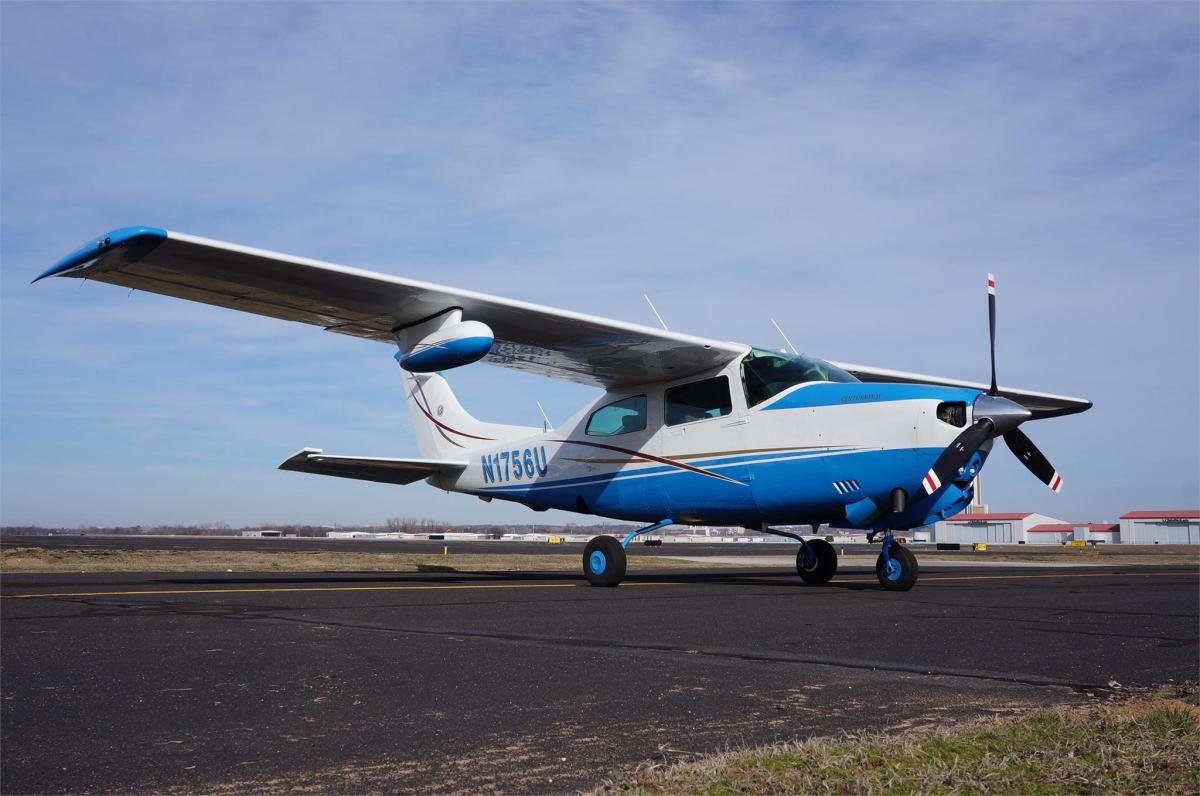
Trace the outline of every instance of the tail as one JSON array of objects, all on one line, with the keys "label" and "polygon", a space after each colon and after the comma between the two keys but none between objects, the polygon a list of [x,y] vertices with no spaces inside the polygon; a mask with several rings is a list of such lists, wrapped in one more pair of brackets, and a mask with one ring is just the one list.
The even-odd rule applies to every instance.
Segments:
[{"label": "tail", "polygon": [[468,452],[508,440],[514,440],[532,436],[541,432],[540,428],[487,423],[476,419],[462,407],[446,379],[437,374],[416,374],[402,370],[406,393],[419,450],[422,457],[438,459],[462,459]]}]

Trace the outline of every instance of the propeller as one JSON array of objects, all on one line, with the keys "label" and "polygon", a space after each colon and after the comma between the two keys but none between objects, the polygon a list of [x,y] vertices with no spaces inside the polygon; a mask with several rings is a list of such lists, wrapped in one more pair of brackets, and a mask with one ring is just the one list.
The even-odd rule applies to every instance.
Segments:
[{"label": "propeller", "polygon": [[988,301],[991,362],[991,382],[989,390],[976,398],[973,408],[974,423],[959,434],[939,456],[922,481],[922,487],[927,495],[933,495],[946,481],[955,479],[978,449],[990,439],[1000,436],[1019,461],[1054,492],[1059,492],[1062,485],[1062,478],[1029,438],[1018,428],[1023,422],[1036,417],[1035,413],[999,394],[996,372],[995,344],[996,330],[996,285],[994,275],[988,274]]}]

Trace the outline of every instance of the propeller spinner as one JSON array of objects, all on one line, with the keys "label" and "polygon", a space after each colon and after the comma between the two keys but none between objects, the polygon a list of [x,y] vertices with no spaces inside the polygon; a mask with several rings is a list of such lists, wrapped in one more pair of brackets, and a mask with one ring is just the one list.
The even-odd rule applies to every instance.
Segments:
[{"label": "propeller spinner", "polygon": [[1024,422],[1034,417],[1034,413],[1014,401],[1000,396],[997,384],[995,350],[996,293],[994,275],[988,273],[988,298],[991,363],[991,389],[976,398],[973,408],[974,422],[960,434],[939,456],[922,481],[922,487],[927,495],[932,495],[947,481],[956,478],[977,450],[987,441],[1002,436],[1008,447],[1026,468],[1056,493],[1062,488],[1062,478],[1029,438],[1018,427]]}]

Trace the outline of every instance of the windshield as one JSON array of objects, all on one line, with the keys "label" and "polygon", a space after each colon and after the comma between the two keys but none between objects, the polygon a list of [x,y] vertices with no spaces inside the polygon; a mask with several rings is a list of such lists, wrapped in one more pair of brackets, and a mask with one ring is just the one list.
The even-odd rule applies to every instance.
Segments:
[{"label": "windshield", "polygon": [[788,355],[755,348],[743,360],[741,369],[743,385],[749,406],[754,406],[797,384],[809,382],[824,382],[857,383],[859,379],[826,361],[801,355]]}]

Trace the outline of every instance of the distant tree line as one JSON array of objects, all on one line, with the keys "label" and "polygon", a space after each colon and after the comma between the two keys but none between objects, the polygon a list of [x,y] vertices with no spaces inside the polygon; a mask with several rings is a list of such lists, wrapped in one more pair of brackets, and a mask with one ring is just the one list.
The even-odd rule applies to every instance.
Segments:
[{"label": "distant tree line", "polygon": [[228,523],[213,523],[194,525],[83,526],[68,527],[46,526],[2,526],[0,532],[5,536],[41,536],[51,533],[65,535],[165,535],[220,536],[240,535],[243,530],[275,530],[300,537],[325,537],[329,531],[380,533],[412,533],[417,534],[449,532],[483,533],[497,537],[512,533],[534,533],[551,535],[584,533],[621,535],[632,530],[634,526],[615,524],[579,525],[573,522],[562,525],[536,524],[496,524],[458,525],[430,519],[393,517],[380,524],[362,525],[313,525],[270,523],[233,528]]}]

